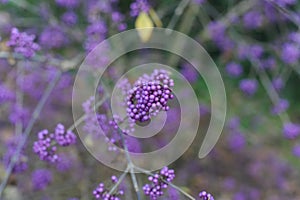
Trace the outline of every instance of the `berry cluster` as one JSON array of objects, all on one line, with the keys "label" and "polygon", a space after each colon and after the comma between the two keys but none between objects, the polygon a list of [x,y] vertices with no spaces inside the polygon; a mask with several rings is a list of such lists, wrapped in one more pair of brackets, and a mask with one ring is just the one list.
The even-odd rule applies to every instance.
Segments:
[{"label": "berry cluster", "polygon": [[285,138],[289,139],[293,139],[297,138],[300,134],[300,126],[299,124],[291,123],[285,123],[283,129],[283,134]]},{"label": "berry cluster", "polygon": [[128,95],[126,100],[127,106],[127,114],[131,119],[142,122],[149,120],[151,116],[155,116],[158,112],[162,110],[166,111],[169,110],[169,106],[167,106],[168,101],[174,97],[170,88],[174,86],[174,81],[169,77],[169,73],[164,70],[154,70],[150,77],[145,75],[136,81],[132,89],[128,91]]},{"label": "berry cluster", "polygon": [[238,77],[243,73],[243,69],[241,65],[237,63],[232,62],[226,65],[226,71],[229,76],[234,77]]},{"label": "berry cluster", "polygon": [[55,139],[57,143],[61,146],[68,146],[72,144],[76,143],[76,135],[71,131],[67,131],[66,133],[64,126],[62,124],[58,124],[55,130]]},{"label": "berry cluster", "polygon": [[[97,188],[93,191],[93,194],[96,199],[109,200],[120,200],[120,196],[123,196],[124,194],[124,190],[120,189],[112,194],[109,194],[109,190],[106,188],[104,183],[100,183]],[[114,184],[118,182],[118,178],[116,176],[112,176],[111,178],[111,182]]]},{"label": "berry cluster", "polygon": [[288,109],[289,105],[289,101],[285,99],[279,99],[278,101],[273,107],[271,111],[273,115],[274,114],[277,115],[282,113],[286,111]]},{"label": "berry cluster", "polygon": [[[2,161],[5,167],[7,168],[10,164],[14,157],[19,144],[24,138],[22,137],[14,137],[8,140],[5,146],[6,147],[6,151],[4,155],[3,156]],[[23,172],[27,170],[28,166],[27,160],[28,160],[27,156],[25,154],[25,150],[23,147],[20,152],[18,160],[15,164],[13,168],[13,172],[15,173],[19,173]]]},{"label": "berry cluster", "polygon": [[67,8],[75,8],[79,6],[80,2],[79,0],[55,0],[56,4],[59,6]]},{"label": "berry cluster", "polygon": [[251,96],[255,94],[257,90],[258,86],[258,84],[256,80],[254,79],[245,79],[240,82],[239,86],[242,92],[244,92],[244,94]]},{"label": "berry cluster", "polygon": [[58,155],[56,154],[57,148],[57,144],[64,147],[73,144],[77,143],[76,142],[77,137],[76,136],[73,132],[69,131],[65,132],[64,126],[62,124],[58,124],[55,130],[55,133],[49,133],[48,130],[43,130],[38,133],[38,141],[35,141],[33,145],[33,151],[39,156],[41,160],[53,163],[57,162],[58,158]]},{"label": "berry cluster", "polygon": [[8,87],[3,84],[0,83],[0,104],[6,103],[7,102],[11,102],[15,99],[15,95],[13,91],[8,88]]},{"label": "berry cluster", "polygon": [[131,12],[130,10],[130,15],[134,17],[139,15],[140,12],[146,12],[146,13],[150,10],[150,6],[147,0],[137,0],[130,5]]},{"label": "berry cluster", "polygon": [[31,177],[32,187],[36,190],[42,190],[46,188],[52,181],[53,180],[52,173],[52,172],[46,169],[38,169],[33,172]]},{"label": "berry cluster", "polygon": [[20,31],[16,28],[13,28],[11,31],[11,35],[10,39],[7,44],[8,46],[13,47],[14,47],[14,51],[17,53],[20,53],[26,57],[29,58],[33,56],[37,50],[41,49],[40,48],[38,44],[33,42],[35,38],[35,36],[33,35],[28,35],[27,33],[23,32],[18,32]]},{"label": "berry cluster", "polygon": [[199,196],[201,200],[214,200],[214,198],[211,194],[206,192],[207,191],[203,191],[199,193]]},{"label": "berry cluster", "polygon": [[151,196],[149,197],[153,200],[159,199],[157,198],[161,196],[164,194],[163,189],[165,189],[168,187],[168,183],[173,181],[172,180],[175,178],[175,174],[173,169],[168,169],[168,167],[164,167],[159,173],[157,173],[153,176],[148,177],[148,179],[151,183],[152,184],[147,184],[143,186],[143,190],[146,196]]}]

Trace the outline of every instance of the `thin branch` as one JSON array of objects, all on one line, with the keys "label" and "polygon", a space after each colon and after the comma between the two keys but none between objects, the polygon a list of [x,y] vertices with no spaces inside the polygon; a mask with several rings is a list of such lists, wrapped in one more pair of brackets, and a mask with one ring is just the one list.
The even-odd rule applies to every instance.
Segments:
[{"label": "thin branch", "polygon": [[62,74],[62,72],[61,71],[56,74],[55,79],[50,82],[45,91],[41,99],[37,105],[27,126],[24,132],[22,139],[18,145],[15,153],[12,157],[11,161],[6,171],[5,177],[4,178],[0,186],[0,200],[9,178],[12,172],[15,165],[19,159],[20,154],[30,134],[33,127],[43,108],[47,100],[60,78]]},{"label": "thin branch", "polygon": [[276,9],[280,12],[287,18],[297,26],[298,26],[299,29],[300,27],[300,21],[297,15],[299,15],[285,8],[277,3],[273,0],[265,0],[266,2],[270,4]]},{"label": "thin branch", "polygon": [[131,167],[129,165],[127,168],[119,178],[117,182],[111,189],[109,192],[109,194],[112,194],[121,183],[128,173]]},{"label": "thin branch", "polygon": [[16,6],[31,12],[32,13],[38,15],[40,15],[40,11],[39,11],[38,7],[34,6],[34,4],[30,4],[26,1],[22,0],[10,0],[10,2],[16,5]]},{"label": "thin branch", "polygon": [[[24,80],[24,70],[23,66],[20,65],[20,63],[17,64],[17,68],[16,89],[16,104],[17,108],[15,109],[22,109],[23,107],[23,101],[24,95],[22,91],[21,90],[20,85],[22,85]],[[20,135],[22,133],[23,127],[23,123],[21,118],[18,118],[16,124],[15,128],[16,134],[16,135]]]},{"label": "thin branch", "polygon": [[[272,102],[275,107],[279,102],[280,100],[280,98],[277,92],[274,87],[273,88],[272,82],[269,78],[264,69],[262,70],[261,70],[256,66],[259,66],[259,63],[258,63],[253,60],[251,60],[251,62],[253,66],[256,71],[256,72],[259,77],[264,88]],[[281,114],[278,114],[283,124],[284,123],[291,120],[289,118],[289,117],[287,113],[280,113]]]},{"label": "thin branch", "polygon": [[140,193],[139,188],[136,177],[134,170],[134,166],[133,163],[130,169],[130,173],[134,188],[137,195],[137,199],[140,200]]},{"label": "thin branch", "polygon": [[[67,130],[68,131],[72,131],[86,119],[87,115],[88,114],[85,114],[83,115],[72,124]],[[107,99],[110,96],[106,94],[105,95],[100,101],[95,104],[95,109],[99,108]]]},{"label": "thin branch", "polygon": [[119,134],[121,138],[123,144],[126,157],[128,164],[128,165],[130,168],[130,173],[134,189],[137,195],[137,199],[140,200],[140,193],[137,181],[134,170],[135,166],[130,157],[127,145],[126,145],[124,137],[122,132],[118,131]]},{"label": "thin branch", "polygon": [[[182,19],[180,24],[178,28],[178,31],[187,35],[189,35],[189,31],[190,32],[195,19],[198,12],[199,7],[197,7],[189,6],[185,14]],[[168,59],[168,65],[171,66],[176,66],[180,59],[180,57],[174,54],[170,54],[169,58]],[[180,40],[175,40],[177,41],[173,44],[172,45],[172,49],[181,49],[182,51],[182,46],[184,46],[184,41]]]},{"label": "thin branch", "polygon": [[178,5],[176,9],[175,10],[174,14],[169,23],[167,27],[167,29],[171,29],[170,30],[174,29],[174,28],[183,12],[188,5],[189,5],[190,0],[182,0]]},{"label": "thin branch", "polygon": [[[227,12],[227,14],[218,20],[216,20],[216,23],[220,23],[227,27],[231,25],[232,18],[234,17],[238,17],[242,15],[253,7],[259,1],[257,0],[244,0],[239,3]],[[201,33],[200,35],[204,41],[209,39],[208,27],[206,27]]]},{"label": "thin branch", "polygon": [[[29,58],[29,62],[30,61],[41,63],[47,63],[54,66],[59,66],[64,71],[66,71],[73,68],[79,64],[83,60],[84,56],[84,54],[79,54],[72,59],[70,60],[62,60],[54,58],[49,58],[49,57],[36,54],[36,55],[31,58]],[[8,59],[9,58],[13,58],[17,60],[24,60],[24,56],[20,54],[12,52],[2,51],[0,51],[0,58],[4,58]]]},{"label": "thin branch", "polygon": [[[131,177],[134,189],[136,193],[137,197],[138,200],[142,199],[141,198],[141,197],[137,181],[134,170],[134,166],[135,166],[130,157],[128,148],[125,142],[125,140],[123,134],[120,130],[118,130],[118,134],[119,134],[122,141],[123,147],[124,145],[124,150],[127,162],[128,162],[129,170]],[[106,86],[104,82],[102,82],[103,88],[106,94],[109,94],[110,92],[108,88]],[[124,122],[127,117],[122,120]]]}]

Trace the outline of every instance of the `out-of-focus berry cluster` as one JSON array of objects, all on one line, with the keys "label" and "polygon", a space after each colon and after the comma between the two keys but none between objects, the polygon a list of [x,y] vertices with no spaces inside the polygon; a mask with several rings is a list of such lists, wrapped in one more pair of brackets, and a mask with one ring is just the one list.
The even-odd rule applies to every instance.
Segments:
[{"label": "out-of-focus berry cluster", "polygon": [[38,133],[38,140],[34,142],[33,147],[33,151],[39,156],[41,160],[46,161],[51,163],[55,163],[57,162],[59,157],[58,158],[57,150],[58,146],[60,146],[65,147],[76,143],[76,139],[77,139],[76,135],[71,131],[65,131],[65,129],[63,125],[62,124],[58,124],[56,128],[54,133],[49,133],[49,131],[47,130],[43,130]]},{"label": "out-of-focus berry cluster", "polygon": [[33,56],[34,55],[36,51],[40,49],[40,46],[36,43],[34,42],[35,36],[33,35],[28,35],[27,33],[23,32],[18,32],[20,31],[16,28],[12,28],[11,32],[11,36],[9,41],[8,41],[7,45],[14,48],[15,53],[19,53],[28,58]]},{"label": "out-of-focus berry cluster", "polygon": [[130,15],[134,17],[139,15],[140,12],[145,12],[147,13],[150,9],[150,4],[149,6],[148,0],[137,0],[130,5],[131,12],[130,10]]},{"label": "out-of-focus berry cluster", "polygon": [[53,180],[53,176],[51,171],[47,169],[38,169],[33,172],[31,177],[32,185],[33,189],[38,190],[42,190],[46,188],[52,181]]},{"label": "out-of-focus berry cluster", "polygon": [[[5,147],[6,145],[6,151],[3,157],[3,162],[6,168],[8,167],[14,158],[15,155],[19,144],[24,138],[20,136],[19,137],[15,136],[7,141]],[[28,167],[28,159],[26,155],[25,154],[25,150],[23,147],[20,152],[19,158],[15,164],[12,170],[15,173],[20,173],[26,171]]]}]

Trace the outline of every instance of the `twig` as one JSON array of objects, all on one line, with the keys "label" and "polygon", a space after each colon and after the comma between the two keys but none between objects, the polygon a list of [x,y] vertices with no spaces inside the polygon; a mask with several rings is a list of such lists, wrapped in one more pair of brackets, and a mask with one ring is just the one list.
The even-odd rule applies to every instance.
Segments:
[{"label": "twig", "polygon": [[[254,69],[255,67],[256,72],[258,75],[264,88],[272,102],[275,107],[279,102],[280,100],[280,98],[277,92],[273,86],[271,81],[265,71],[266,70],[261,70],[256,66],[259,66],[259,63],[258,63],[253,60],[251,60],[251,62],[253,66]],[[279,113],[281,114],[278,114],[282,122],[284,123],[288,121],[290,121],[288,114],[284,113]]]},{"label": "twig", "polygon": [[134,166],[135,165],[131,164],[132,165],[130,169],[130,173],[134,188],[137,195],[137,199],[140,200],[140,193],[139,188],[135,174],[134,170]]},{"label": "twig", "polygon": [[[86,119],[87,115],[88,114],[85,114],[83,115],[72,124],[67,130],[68,131],[72,131],[80,124]],[[105,94],[105,95],[100,101],[96,103],[95,107],[96,109],[98,108],[106,101],[109,96],[110,95]]]},{"label": "twig", "polygon": [[[231,21],[233,17],[237,17],[243,14],[253,7],[258,1],[256,0],[245,0],[239,3],[227,12],[227,14],[220,19],[215,21],[217,22],[215,23],[220,23],[227,27],[231,25]],[[204,41],[209,39],[208,27],[206,27],[200,34],[201,37],[202,35],[202,40]]]},{"label": "twig", "polygon": [[282,6],[281,6],[273,0],[265,0],[266,2],[270,4],[276,9],[280,12],[292,22],[297,26],[298,26],[299,29],[300,27],[300,21],[296,13],[295,13],[291,11],[290,11]]},{"label": "twig", "polygon": [[[83,54],[79,54],[72,59],[70,60],[62,60],[54,58],[50,58],[46,56],[37,55],[37,54],[31,58],[27,59],[30,61],[42,63],[47,63],[54,66],[58,66],[65,71],[66,71],[73,68],[81,62],[84,57],[84,55]],[[4,51],[0,51],[0,58],[13,58],[19,60],[24,60],[24,56],[21,56],[23,55],[17,53]]]},{"label": "twig", "polygon": [[[127,162],[128,162],[129,171],[131,176],[132,181],[135,192],[136,192],[137,198],[139,200],[141,199],[141,197],[137,181],[134,170],[135,165],[134,164],[131,159],[131,158],[129,154],[128,148],[125,142],[125,140],[123,134],[120,130],[118,130],[118,134],[119,134],[122,141],[123,147],[124,145],[124,150]],[[108,88],[106,86],[104,82],[102,82],[103,88],[106,94],[108,94],[110,93]],[[124,122],[127,117],[122,120]]]},{"label": "twig", "polygon": [[[17,68],[16,89],[16,109],[22,109],[23,107],[23,95],[24,95],[22,91],[21,90],[20,85],[23,84],[24,76],[24,70],[23,66],[20,65],[20,63],[17,64]],[[15,128],[16,132],[16,135],[20,135],[22,133],[23,127],[23,123],[21,118],[18,118],[16,124]]]},{"label": "twig", "polygon": [[[182,0],[178,5],[176,9],[175,10],[174,14],[167,27],[167,29],[171,30],[174,29],[175,26],[183,12],[188,5],[190,1],[191,0]],[[166,32],[169,34],[172,32]]]},{"label": "twig", "polygon": [[[199,7],[197,7],[189,6],[182,20],[178,29],[178,31],[188,35],[192,27],[194,21],[196,17]],[[168,65],[171,66],[176,66],[180,59],[180,57],[174,54],[170,54],[170,56],[168,59]],[[172,49],[181,50],[181,51],[185,50],[182,48],[185,44],[185,42],[186,41],[177,39],[178,40],[173,40],[175,41],[173,45],[172,43]]]},{"label": "twig", "polygon": [[38,8],[33,5],[35,4],[30,4],[26,1],[22,0],[10,0],[10,2],[21,8],[26,10],[29,11],[34,14],[39,15],[40,13]]},{"label": "twig", "polygon": [[117,182],[111,189],[109,192],[109,194],[113,194],[111,193],[114,192],[116,189],[121,183],[125,177],[128,173],[131,167],[129,165],[127,168],[119,178]]},{"label": "twig", "polygon": [[135,191],[137,195],[137,199],[140,200],[140,193],[138,185],[135,174],[134,170],[135,166],[130,157],[127,145],[126,145],[124,137],[122,132],[118,131],[119,134],[121,138],[123,144],[126,157],[128,164],[128,165],[130,168],[130,173],[132,181],[134,188]]},{"label": "twig", "polygon": [[4,190],[7,184],[9,178],[12,172],[15,165],[19,159],[20,154],[22,149],[23,148],[32,129],[46,102],[56,84],[59,80],[63,72],[59,71],[56,75],[53,81],[49,83],[41,99],[37,105],[28,124],[24,132],[22,139],[18,145],[15,153],[12,157],[11,161],[8,166],[6,172],[5,176],[0,186],[0,200],[1,198]]}]

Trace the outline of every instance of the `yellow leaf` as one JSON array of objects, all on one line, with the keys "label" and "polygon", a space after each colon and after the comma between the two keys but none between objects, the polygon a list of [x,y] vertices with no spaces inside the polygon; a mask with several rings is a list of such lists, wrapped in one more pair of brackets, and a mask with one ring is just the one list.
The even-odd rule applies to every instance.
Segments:
[{"label": "yellow leaf", "polygon": [[148,14],[144,12],[141,12],[137,18],[135,24],[135,28],[136,26],[139,35],[142,41],[145,42],[149,41],[149,40],[151,37],[153,29],[154,26],[152,21]]}]

